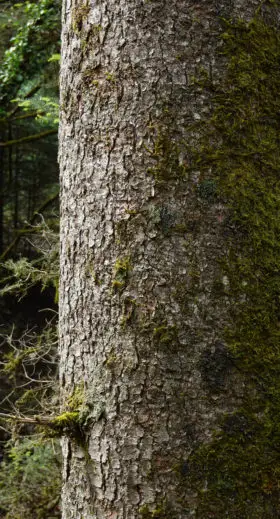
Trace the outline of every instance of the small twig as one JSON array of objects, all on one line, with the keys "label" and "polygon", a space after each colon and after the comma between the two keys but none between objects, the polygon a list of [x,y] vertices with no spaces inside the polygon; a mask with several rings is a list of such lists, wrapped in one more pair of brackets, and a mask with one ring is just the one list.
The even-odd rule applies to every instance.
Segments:
[{"label": "small twig", "polygon": [[35,222],[37,217],[50,205],[57,199],[58,199],[59,193],[58,191],[55,195],[53,195],[43,203],[37,211],[35,211],[30,221],[26,227],[20,230],[19,230],[17,235],[0,257],[0,260],[3,261],[17,244],[18,242],[24,234],[29,234],[35,230],[32,228],[32,224]]},{"label": "small twig", "polygon": [[24,416],[14,415],[7,413],[0,413],[0,419],[2,418],[6,420],[10,420],[19,423],[23,423],[35,425],[39,425],[50,426],[52,425],[52,421],[54,417],[39,416],[29,417]]}]

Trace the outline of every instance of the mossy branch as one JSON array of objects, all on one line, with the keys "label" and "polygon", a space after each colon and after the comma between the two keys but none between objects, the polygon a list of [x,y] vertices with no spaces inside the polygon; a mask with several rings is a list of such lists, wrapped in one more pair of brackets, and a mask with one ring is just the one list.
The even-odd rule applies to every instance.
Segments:
[{"label": "mossy branch", "polygon": [[51,129],[43,132],[25,137],[4,142],[0,143],[0,147],[9,147],[20,144],[24,144],[24,143],[36,141],[44,138],[50,135],[55,134],[56,134],[58,130],[56,129]]},{"label": "mossy branch", "polygon": [[81,425],[80,417],[80,413],[77,411],[68,411],[56,416],[47,416],[41,415],[27,416],[23,416],[14,414],[4,413],[0,413],[0,418],[6,421],[13,422],[19,424],[25,424],[29,425],[42,426],[51,430],[55,432],[59,435],[63,434],[66,430],[71,431],[71,430],[76,431],[77,426]]}]

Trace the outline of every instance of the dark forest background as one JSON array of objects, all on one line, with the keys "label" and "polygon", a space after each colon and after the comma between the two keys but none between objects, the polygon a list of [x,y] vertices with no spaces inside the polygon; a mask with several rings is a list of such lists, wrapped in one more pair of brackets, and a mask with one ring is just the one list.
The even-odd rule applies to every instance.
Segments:
[{"label": "dark forest background", "polygon": [[0,1],[0,248],[0,475],[0,518],[11,519],[48,519],[60,517],[59,497],[60,489],[60,465],[59,444],[55,436],[34,422],[34,416],[51,416],[57,412],[58,397],[56,393],[57,357],[58,241],[58,179],[57,146],[60,40],[60,0],[39,0],[35,2]]}]

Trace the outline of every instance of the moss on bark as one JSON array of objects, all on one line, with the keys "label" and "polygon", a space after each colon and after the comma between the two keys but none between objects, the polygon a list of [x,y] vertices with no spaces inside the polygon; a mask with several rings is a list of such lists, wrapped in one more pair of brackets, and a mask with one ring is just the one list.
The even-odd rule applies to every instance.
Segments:
[{"label": "moss on bark", "polygon": [[228,243],[228,253],[222,260],[223,269],[228,281],[227,291],[231,304],[232,319],[223,336],[231,359],[245,376],[246,390],[242,407],[223,419],[220,427],[210,444],[200,447],[191,457],[188,474],[181,479],[199,491],[199,503],[196,518],[273,518],[279,506],[280,492],[280,451],[279,447],[280,429],[280,279],[280,158],[279,147],[280,125],[280,31],[272,17],[266,1],[249,23],[242,20],[225,22],[222,52],[228,61],[227,76],[214,87],[214,108],[212,118],[204,125],[200,148],[195,161],[204,174],[198,195],[205,192],[204,186],[211,186],[210,195],[219,198],[229,209],[223,223],[224,236]]}]

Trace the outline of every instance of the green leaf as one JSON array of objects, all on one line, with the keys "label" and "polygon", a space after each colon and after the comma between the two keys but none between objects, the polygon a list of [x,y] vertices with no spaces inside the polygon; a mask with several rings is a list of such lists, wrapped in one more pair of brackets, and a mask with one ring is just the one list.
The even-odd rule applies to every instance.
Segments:
[{"label": "green leaf", "polygon": [[57,54],[52,54],[52,55],[48,60],[48,62],[51,62],[60,61],[61,56],[59,55],[61,54],[55,53]]}]

